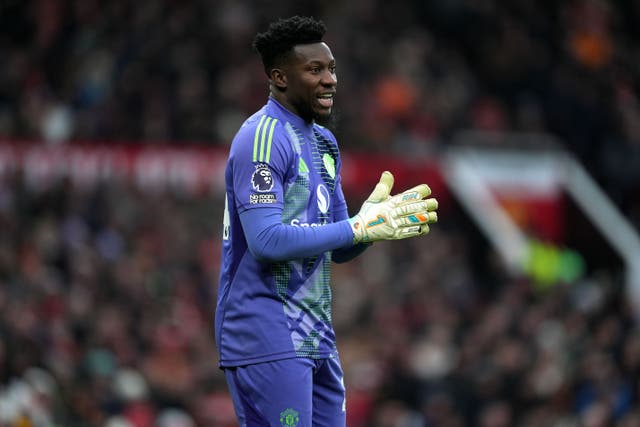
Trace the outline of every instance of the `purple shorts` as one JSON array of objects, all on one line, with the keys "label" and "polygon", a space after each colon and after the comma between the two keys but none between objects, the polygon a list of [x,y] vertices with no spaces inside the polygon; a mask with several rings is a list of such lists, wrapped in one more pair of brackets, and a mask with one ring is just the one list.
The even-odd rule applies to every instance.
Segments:
[{"label": "purple shorts", "polygon": [[293,358],[225,369],[225,374],[240,427],[345,427],[345,391],[341,366],[338,358],[320,359]]}]

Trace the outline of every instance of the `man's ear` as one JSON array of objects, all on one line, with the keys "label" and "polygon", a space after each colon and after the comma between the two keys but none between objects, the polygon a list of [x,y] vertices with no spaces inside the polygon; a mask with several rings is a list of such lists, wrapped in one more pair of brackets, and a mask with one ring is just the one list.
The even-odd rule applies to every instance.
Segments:
[{"label": "man's ear", "polygon": [[273,68],[270,73],[270,77],[272,84],[280,90],[285,90],[287,86],[287,80],[286,75],[283,70],[277,68]]}]

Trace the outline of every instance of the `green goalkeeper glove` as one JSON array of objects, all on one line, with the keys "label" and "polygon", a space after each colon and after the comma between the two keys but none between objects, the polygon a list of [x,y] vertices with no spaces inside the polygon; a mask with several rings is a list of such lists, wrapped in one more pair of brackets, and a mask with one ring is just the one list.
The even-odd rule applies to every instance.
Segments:
[{"label": "green goalkeeper glove", "polygon": [[429,233],[429,224],[437,222],[437,215],[435,211],[438,206],[436,198],[424,199],[432,193],[427,184],[419,185],[394,196],[389,196],[394,182],[393,174],[385,170],[374,190],[361,207],[360,213],[349,219],[354,235],[354,243],[365,242],[372,242],[382,240],[394,240],[412,237]]}]

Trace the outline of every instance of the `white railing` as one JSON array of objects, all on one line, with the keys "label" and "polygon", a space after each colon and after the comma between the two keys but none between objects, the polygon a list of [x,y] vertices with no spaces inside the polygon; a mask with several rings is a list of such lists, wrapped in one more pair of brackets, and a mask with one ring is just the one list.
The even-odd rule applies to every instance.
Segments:
[{"label": "white railing", "polygon": [[[497,184],[508,186],[516,182],[523,189],[529,184],[531,192],[553,190],[554,186],[563,191],[572,199],[624,263],[627,296],[640,322],[640,238],[637,231],[575,157],[562,150],[553,147],[547,136],[541,135],[543,149],[532,149],[532,144],[528,144],[526,149],[518,149],[517,136],[511,137],[515,142],[504,143],[505,136],[501,136],[503,143],[498,146],[491,144],[472,145],[475,135],[465,133],[461,141],[472,143],[452,147],[443,155],[442,172],[448,186],[512,272],[522,274],[529,252],[528,236],[509,215],[494,196],[492,187]],[[535,141],[535,137],[528,135],[527,142]]]}]

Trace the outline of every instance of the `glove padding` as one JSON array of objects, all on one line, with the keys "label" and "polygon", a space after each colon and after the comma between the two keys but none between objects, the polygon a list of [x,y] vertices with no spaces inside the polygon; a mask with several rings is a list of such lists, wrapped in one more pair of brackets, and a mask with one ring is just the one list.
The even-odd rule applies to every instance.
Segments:
[{"label": "glove padding", "polygon": [[360,212],[349,220],[354,234],[354,243],[371,242],[382,240],[398,240],[429,233],[429,224],[437,222],[437,213],[438,201],[434,198],[424,199],[432,193],[427,184],[421,184],[394,196],[389,196],[395,180],[390,172],[386,171],[381,174],[380,180],[371,194],[362,205]]}]

